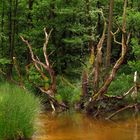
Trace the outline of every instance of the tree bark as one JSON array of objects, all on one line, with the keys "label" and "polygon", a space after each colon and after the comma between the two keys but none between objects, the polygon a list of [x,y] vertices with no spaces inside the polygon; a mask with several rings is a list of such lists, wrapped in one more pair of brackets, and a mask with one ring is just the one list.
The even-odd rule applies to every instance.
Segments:
[{"label": "tree bark", "polygon": [[97,52],[95,60],[94,73],[94,79],[93,83],[94,93],[98,93],[97,92],[99,88],[99,81],[100,83],[99,78],[100,69],[102,62],[102,49],[105,38],[106,28],[106,22],[102,12],[101,12],[104,22],[104,26],[102,35],[97,45]]},{"label": "tree bark", "polygon": [[34,55],[34,53],[32,49],[32,47],[28,41],[26,40],[21,36],[22,41],[28,46],[30,52],[31,58],[35,67],[45,81],[46,76],[45,75],[45,74],[42,69],[43,68],[47,71],[50,77],[51,81],[51,83],[48,89],[43,88],[39,87],[37,87],[41,90],[46,92],[49,96],[54,97],[54,93],[56,92],[56,78],[55,73],[52,67],[49,63],[49,61],[47,53],[47,48],[49,39],[51,32],[51,30],[49,34],[47,34],[46,29],[47,28],[44,28],[45,38],[45,42],[43,46],[43,51],[45,62],[46,63],[41,62],[38,57]]},{"label": "tree bark", "polygon": [[116,62],[113,68],[112,69],[111,73],[110,74],[106,80],[103,85],[99,90],[97,93],[97,96],[94,97],[98,97],[99,100],[106,92],[113,79],[114,79],[117,72],[124,60],[125,54],[126,56],[127,47],[126,32],[126,14],[127,0],[124,0],[123,14],[122,29],[122,41],[121,41],[122,43],[121,48],[121,52],[120,57]]},{"label": "tree bark", "polygon": [[109,12],[108,25],[107,41],[107,45],[106,56],[106,69],[108,70],[109,65],[110,66],[111,52],[111,48],[112,34],[111,35],[112,27],[113,14],[114,0],[110,0]]},{"label": "tree bark", "polygon": [[8,51],[9,60],[11,61],[11,65],[10,63],[8,69],[7,73],[7,77],[10,81],[12,79],[12,75],[13,63],[14,50],[15,42],[16,26],[17,9],[18,5],[18,0],[9,0],[9,4],[8,17],[8,26],[9,34],[8,32],[9,40],[9,53]]}]

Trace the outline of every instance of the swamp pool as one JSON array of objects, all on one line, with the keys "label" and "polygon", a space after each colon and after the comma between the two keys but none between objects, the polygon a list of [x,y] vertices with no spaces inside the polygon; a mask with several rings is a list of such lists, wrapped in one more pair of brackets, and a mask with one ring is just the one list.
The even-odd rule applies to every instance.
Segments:
[{"label": "swamp pool", "polygon": [[37,123],[38,129],[34,135],[32,140],[140,140],[140,117],[136,118],[132,116],[126,119],[120,119],[116,121],[103,120],[101,119],[98,120],[86,115],[81,113],[77,113],[73,112],[74,113],[69,112],[65,112],[57,114],[53,113],[43,113],[41,114]]}]

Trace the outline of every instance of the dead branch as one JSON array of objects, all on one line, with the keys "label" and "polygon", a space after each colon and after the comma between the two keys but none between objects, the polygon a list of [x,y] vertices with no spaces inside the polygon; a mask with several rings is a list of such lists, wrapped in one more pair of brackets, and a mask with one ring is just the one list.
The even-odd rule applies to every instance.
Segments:
[{"label": "dead branch", "polygon": [[[34,52],[33,52],[31,44],[27,41],[29,40],[25,40],[24,37],[20,36],[23,42],[28,46],[31,56],[31,58],[35,67],[45,81],[46,76],[45,75],[45,74],[41,68],[42,67],[48,72],[51,79],[51,83],[48,89],[50,91],[51,91],[51,95],[53,95],[53,97],[56,90],[56,80],[55,73],[50,64],[49,63],[47,52],[47,49],[46,51],[48,44],[49,38],[52,31],[52,30],[48,33],[50,34],[47,34],[46,29],[47,28],[44,28],[45,38],[45,42],[43,46],[43,52],[45,60],[45,63],[41,62],[39,58],[36,56],[35,58]],[[50,93],[50,92],[46,92],[49,93]]]},{"label": "dead branch", "polygon": [[102,49],[105,38],[106,28],[106,21],[102,11],[101,10],[101,14],[103,18],[104,22],[104,26],[101,38],[100,39],[98,44],[97,45],[97,53],[95,61],[94,76],[94,91],[96,94],[97,89],[98,91],[99,82],[99,78],[100,68],[102,61]]},{"label": "dead branch", "polygon": [[48,33],[50,34],[47,34],[46,29],[47,28],[44,28],[45,38],[45,42],[43,48],[43,52],[45,60],[47,66],[49,66],[48,56],[46,52],[47,52],[47,49],[49,38],[51,34],[52,30]]},{"label": "dead branch", "polygon": [[129,31],[127,38],[127,40],[126,44],[128,45],[130,40],[131,34]]},{"label": "dead branch", "polygon": [[41,92],[42,90],[42,93],[47,93],[48,96],[50,100],[54,103],[55,103],[60,106],[66,109],[69,109],[69,107],[64,104],[58,103],[58,101],[53,97],[49,95],[51,94],[48,94],[48,92],[42,88],[40,87],[36,87],[40,89]]},{"label": "dead branch", "polygon": [[128,105],[118,110],[106,118],[106,119],[110,119],[119,113],[127,109],[135,107],[137,104],[132,104],[134,105]]},{"label": "dead branch", "polygon": [[69,107],[64,104],[59,103],[54,97],[53,95],[52,97],[52,91],[51,90],[47,90],[47,92],[45,88],[41,87],[35,83],[31,80],[30,81],[29,74],[29,68],[31,64],[28,64],[26,67],[27,78],[29,82],[41,91],[41,92],[46,94],[49,100],[51,106],[53,110],[54,111],[55,111],[55,107],[54,104],[55,104],[63,108],[64,109],[69,109]]},{"label": "dead branch", "polygon": [[135,86],[134,90],[131,95],[134,100],[136,100],[138,95],[137,80],[137,70],[134,74],[134,88]]},{"label": "dead branch", "polygon": [[110,74],[102,86],[97,93],[93,98],[95,99],[96,98],[100,99],[102,96],[107,90],[113,79],[114,79],[117,72],[124,60],[125,55],[126,55],[127,48],[126,41],[127,43],[126,38],[126,14],[127,0],[125,0],[124,3],[123,17],[122,28],[122,39],[121,43],[122,41],[121,50],[122,48],[121,53],[119,59],[118,59],[113,67],[111,72]]},{"label": "dead branch", "polygon": [[40,61],[39,61],[36,59],[35,58],[34,54],[32,50],[32,47],[27,40],[23,39],[25,38],[21,36],[20,37],[24,43],[28,46],[31,56],[33,62],[38,64],[42,66],[44,69],[48,70],[48,68],[45,64]]},{"label": "dead branch", "polygon": [[137,72],[135,72],[134,75],[134,84],[127,92],[122,95],[124,96],[120,96],[123,98],[129,94],[131,93],[132,99],[133,97],[137,98],[138,94],[137,96],[138,92],[138,90],[139,86],[138,88],[137,77]]},{"label": "dead branch", "polygon": [[116,38],[116,34],[120,31],[119,27],[115,33],[114,34],[111,30],[111,33],[113,37],[115,43],[121,45],[122,45],[122,43],[117,41]]},{"label": "dead branch", "polygon": [[48,57],[52,55],[55,51],[54,49],[53,51],[51,51],[48,55]]},{"label": "dead branch", "polygon": [[130,92],[131,94],[133,90],[134,90],[135,86],[132,86],[127,92],[123,94],[123,97],[127,96]]}]

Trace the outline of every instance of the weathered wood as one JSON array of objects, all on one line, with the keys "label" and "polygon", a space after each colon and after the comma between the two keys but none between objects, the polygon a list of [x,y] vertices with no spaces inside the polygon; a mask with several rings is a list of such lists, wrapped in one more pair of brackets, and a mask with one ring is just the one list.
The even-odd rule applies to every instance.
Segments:
[{"label": "weathered wood", "polygon": [[110,119],[119,113],[127,109],[135,107],[137,104],[132,104],[134,105],[128,105],[118,110],[106,118],[106,119]]},{"label": "weathered wood", "polygon": [[137,80],[137,70],[134,74],[134,89],[131,95],[134,100],[136,100],[138,95]]},{"label": "weathered wood", "polygon": [[94,99],[95,97],[99,99],[100,98],[105,94],[107,90],[113,79],[114,79],[117,72],[124,60],[124,58],[126,54],[127,48],[127,46],[126,41],[127,43],[126,36],[126,14],[127,0],[124,0],[123,16],[122,29],[122,34],[121,49],[121,53],[119,58],[116,62],[112,69],[110,74],[106,80],[103,84],[101,88],[100,88],[96,94],[98,95],[94,96]]},{"label": "weathered wood", "polygon": [[37,70],[40,74],[45,81],[45,79],[46,77],[44,72],[42,71],[41,67],[43,67],[48,73],[51,79],[51,83],[48,89],[49,92],[46,92],[52,96],[54,96],[54,94],[56,91],[56,78],[55,73],[50,64],[49,65],[49,61],[46,49],[47,49],[49,38],[52,31],[52,30],[48,33],[50,34],[47,34],[46,29],[47,28],[44,28],[45,38],[45,42],[43,46],[43,52],[45,60],[45,63],[41,62],[39,58],[36,56],[35,56],[33,51],[32,48],[31,44],[27,41],[29,40],[25,40],[23,36],[20,36],[22,40],[28,47],[31,55],[31,60],[32,58],[33,63]]},{"label": "weathered wood", "polygon": [[97,52],[95,60],[94,73],[94,83],[93,81],[94,93],[96,93],[98,91],[99,87],[99,79],[100,67],[102,63],[102,49],[105,38],[106,28],[106,21],[102,11],[101,10],[101,14],[103,18],[104,22],[104,26],[102,35],[97,45]]}]

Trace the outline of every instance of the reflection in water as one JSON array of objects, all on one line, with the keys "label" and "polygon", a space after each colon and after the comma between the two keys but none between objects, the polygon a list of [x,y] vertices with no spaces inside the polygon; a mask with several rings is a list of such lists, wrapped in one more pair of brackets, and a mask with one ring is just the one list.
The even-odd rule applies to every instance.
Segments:
[{"label": "reflection in water", "polygon": [[131,119],[126,121],[112,122],[100,120],[96,120],[90,117],[83,114],[77,113],[71,113],[53,114],[50,113],[46,114],[41,114],[37,125],[40,128],[36,133],[33,138],[33,140],[140,140],[140,134],[137,132],[140,132],[140,118],[136,119],[132,118]]}]

